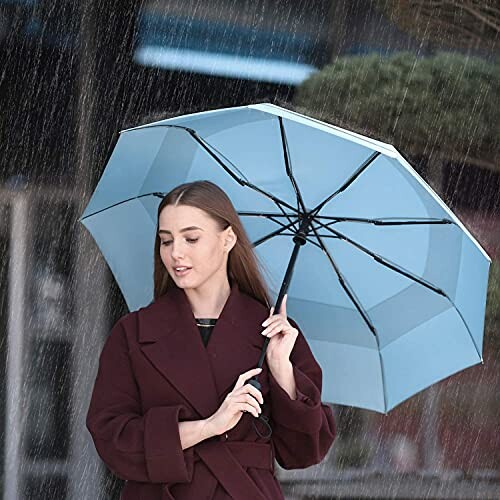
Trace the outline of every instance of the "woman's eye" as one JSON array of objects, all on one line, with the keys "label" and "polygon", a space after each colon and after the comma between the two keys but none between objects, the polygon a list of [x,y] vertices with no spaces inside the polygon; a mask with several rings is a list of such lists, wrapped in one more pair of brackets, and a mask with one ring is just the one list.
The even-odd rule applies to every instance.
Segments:
[{"label": "woman's eye", "polygon": [[[163,245],[167,246],[172,242],[170,239],[169,241],[164,241],[160,243]],[[190,243],[194,243],[198,241],[198,238],[194,239],[188,239],[186,240]]]}]

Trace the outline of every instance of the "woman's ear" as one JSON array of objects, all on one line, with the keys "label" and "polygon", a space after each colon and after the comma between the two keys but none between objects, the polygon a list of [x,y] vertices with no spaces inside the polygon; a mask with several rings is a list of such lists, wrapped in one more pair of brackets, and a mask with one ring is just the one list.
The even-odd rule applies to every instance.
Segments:
[{"label": "woman's ear", "polygon": [[233,248],[236,243],[237,239],[237,237],[234,232],[231,226],[230,226],[224,231],[226,231],[224,247],[228,252]]}]

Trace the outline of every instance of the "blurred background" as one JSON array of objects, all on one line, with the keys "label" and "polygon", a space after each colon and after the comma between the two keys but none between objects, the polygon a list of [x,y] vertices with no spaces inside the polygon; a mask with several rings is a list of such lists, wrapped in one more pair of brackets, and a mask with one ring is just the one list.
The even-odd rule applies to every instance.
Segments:
[{"label": "blurred background", "polygon": [[322,463],[304,470],[286,471],[277,466],[277,473],[288,499],[337,498],[499,498],[500,481],[500,121],[499,1],[353,0],[0,0],[0,366],[2,370],[0,409],[0,496],[5,499],[117,499],[123,484],[99,460],[84,421],[103,343],[116,320],[128,311],[119,290],[89,233],[77,220],[89,200],[122,129],[177,114],[268,101],[394,144],[474,235],[492,259],[487,304],[483,364],[472,367],[428,388],[385,415],[333,404],[338,436]]}]

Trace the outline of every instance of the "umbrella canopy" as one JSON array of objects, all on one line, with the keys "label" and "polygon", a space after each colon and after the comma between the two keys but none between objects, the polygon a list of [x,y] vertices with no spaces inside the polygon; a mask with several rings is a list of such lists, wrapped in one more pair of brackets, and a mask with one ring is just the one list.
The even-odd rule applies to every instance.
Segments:
[{"label": "umbrella canopy", "polygon": [[[284,293],[283,278],[289,266],[287,257],[294,255],[293,279],[286,283],[288,313],[298,323],[323,371],[323,401],[385,412],[439,380],[482,361],[483,330],[490,258],[460,221],[393,146],[269,104],[257,104],[181,116],[122,131],[112,155],[80,221],[87,227],[106,259],[131,311],[148,304],[153,299],[153,253],[158,205],[163,194],[182,183],[203,179],[214,182],[227,193],[239,214],[280,305]],[[300,239],[300,255],[296,250]]]}]

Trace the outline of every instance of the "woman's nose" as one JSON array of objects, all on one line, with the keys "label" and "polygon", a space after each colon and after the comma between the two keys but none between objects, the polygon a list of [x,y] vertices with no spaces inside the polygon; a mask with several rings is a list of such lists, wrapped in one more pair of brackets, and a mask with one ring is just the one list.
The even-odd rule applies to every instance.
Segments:
[{"label": "woman's nose", "polygon": [[183,256],[183,251],[182,251],[180,243],[175,244],[177,243],[172,242],[172,257],[177,260],[178,258]]}]

